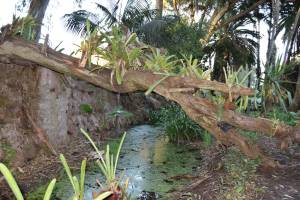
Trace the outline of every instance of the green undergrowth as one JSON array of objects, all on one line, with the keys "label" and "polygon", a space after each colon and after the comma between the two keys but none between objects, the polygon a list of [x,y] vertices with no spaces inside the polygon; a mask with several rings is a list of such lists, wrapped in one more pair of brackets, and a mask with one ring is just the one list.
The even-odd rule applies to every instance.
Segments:
[{"label": "green undergrowth", "polygon": [[157,111],[151,111],[150,114],[150,122],[153,124],[158,125],[164,128],[166,135],[169,139],[171,142],[178,143],[184,141],[192,141],[198,139],[200,139],[202,134],[204,131],[201,127],[189,118],[178,104],[174,103],[170,103],[159,110]]},{"label": "green undergrowth", "polygon": [[[275,121],[276,120],[292,126],[296,126],[298,120],[300,120],[300,115],[294,112],[287,112],[282,109],[279,107],[274,107],[272,111],[266,112],[264,117]],[[261,117],[262,115],[263,114],[257,111],[253,111],[248,113],[248,115],[252,117]]]},{"label": "green undergrowth", "polygon": [[[28,193],[26,196],[26,200],[39,200],[43,199],[45,193],[49,183],[47,181],[46,183],[41,185],[33,191]],[[69,183],[58,181],[55,185],[55,186],[52,193],[55,194],[57,193],[58,188],[66,187],[64,186],[69,184]],[[53,195],[51,199],[52,200],[56,199],[55,196],[56,195]],[[62,179],[65,177],[61,177],[60,179]]]},{"label": "green undergrowth", "polygon": [[6,142],[4,141],[0,141],[0,150],[3,152],[4,156],[3,160],[0,161],[2,162],[6,165],[10,167],[11,167],[11,161],[15,158],[16,152],[16,150],[10,145]]},{"label": "green undergrowth", "polygon": [[269,112],[266,113],[266,117],[273,120],[277,120],[284,123],[292,126],[296,126],[298,120],[300,120],[300,115],[294,112],[287,112],[283,111],[279,108],[274,108],[273,111]]},{"label": "green undergrowth", "polygon": [[[70,183],[68,181],[68,177],[65,173],[64,169],[60,169],[59,173],[57,176],[57,181],[55,185],[54,189],[52,193],[53,194],[51,200],[57,199],[57,195],[59,196],[58,191],[63,191],[62,187],[63,188],[68,187]],[[29,192],[26,196],[26,200],[39,200],[43,199],[45,193],[49,183],[47,181],[43,184],[41,184],[31,192]],[[106,150],[105,149],[106,144],[109,144],[110,149],[110,153],[116,155],[120,142],[122,138],[120,137],[118,138],[110,139],[104,143],[100,145],[96,145],[102,150]],[[99,167],[97,163],[95,162],[90,161],[87,165],[86,170],[87,171],[97,172],[99,171]],[[78,179],[79,175],[78,175],[80,172],[79,168],[72,169],[72,170],[77,176]]]},{"label": "green undergrowth", "polygon": [[261,136],[262,135],[256,132],[243,130],[240,130],[240,134],[248,139],[249,139],[250,142],[256,142]]},{"label": "green undergrowth", "polygon": [[255,181],[257,178],[256,172],[258,167],[260,163],[260,159],[253,160],[246,158],[237,148],[231,147],[223,158],[224,168],[227,173],[226,177],[226,181],[222,180],[224,184],[229,185],[229,187],[225,186],[223,191],[224,199],[252,199],[258,195],[258,194],[263,191],[256,186]]}]

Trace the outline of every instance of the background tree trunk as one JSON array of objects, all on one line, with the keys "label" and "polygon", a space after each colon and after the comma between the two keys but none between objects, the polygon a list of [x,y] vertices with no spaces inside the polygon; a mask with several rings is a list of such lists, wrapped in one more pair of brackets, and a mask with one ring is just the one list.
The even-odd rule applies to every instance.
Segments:
[{"label": "background tree trunk", "polygon": [[156,4],[155,5],[156,9],[158,12],[158,16],[161,17],[163,13],[163,4],[164,6],[163,1],[165,0],[156,0]]},{"label": "background tree trunk", "polygon": [[31,17],[35,18],[37,25],[35,28],[36,37],[35,40],[37,41],[40,39],[41,35],[41,30],[43,22],[44,17],[50,0],[31,0],[30,6],[28,12],[28,16],[33,16]]}]

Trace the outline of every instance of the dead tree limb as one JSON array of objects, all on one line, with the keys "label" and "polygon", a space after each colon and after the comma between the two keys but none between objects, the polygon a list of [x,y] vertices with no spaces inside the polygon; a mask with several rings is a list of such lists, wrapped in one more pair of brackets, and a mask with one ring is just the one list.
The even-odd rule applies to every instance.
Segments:
[{"label": "dead tree limb", "polygon": [[[201,80],[189,77],[168,77],[155,88],[154,92],[178,103],[191,119],[210,132],[216,139],[225,144],[235,144],[246,155],[251,158],[261,157],[264,165],[275,167],[276,162],[264,155],[256,145],[250,145],[248,141],[238,133],[238,128],[259,132],[264,134],[268,134],[281,139],[289,137],[295,140],[293,142],[300,142],[299,135],[300,131],[296,128],[280,123],[275,123],[271,120],[263,118],[255,118],[242,115],[231,110],[225,110],[221,120],[232,127],[226,131],[219,127],[218,114],[218,106],[214,103],[204,98],[196,97],[189,93],[176,92],[172,92],[172,88],[178,90],[184,91],[192,88],[218,91],[227,94],[229,93],[229,89],[225,84],[215,81]],[[152,73],[152,72],[130,70],[126,72],[122,85],[117,85],[115,81],[112,85],[111,82],[111,70],[103,70],[98,73],[91,73],[90,71],[78,67],[79,60],[75,58],[56,52],[52,49],[48,49],[46,57],[40,50],[40,46],[30,42],[15,38],[9,38],[0,45],[0,62],[12,63],[16,62],[20,63],[24,66],[29,66],[36,65],[48,68],[59,73],[71,75],[113,92],[126,93],[137,91],[145,91],[154,83],[161,79],[162,75]],[[236,95],[253,95],[254,91],[251,88],[231,87],[230,92]]]}]

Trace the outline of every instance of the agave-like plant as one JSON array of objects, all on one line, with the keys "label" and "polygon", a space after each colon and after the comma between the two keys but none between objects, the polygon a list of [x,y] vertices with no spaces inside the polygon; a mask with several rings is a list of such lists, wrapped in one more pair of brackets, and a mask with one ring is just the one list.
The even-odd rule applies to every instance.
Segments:
[{"label": "agave-like plant", "polygon": [[[111,33],[103,33],[102,45],[95,49],[97,56],[107,61],[107,63],[101,66],[98,66],[92,70],[100,70],[104,68],[108,68],[112,69],[111,80],[112,85],[113,83],[113,77],[115,76],[118,85],[122,84],[123,78],[127,70],[131,68],[135,68],[140,65],[139,59],[142,53],[140,45],[137,41],[137,37],[135,33],[133,33],[127,37],[123,33],[120,27],[113,27]],[[104,49],[103,45],[107,46]]]},{"label": "agave-like plant", "polygon": [[[225,68],[223,68],[225,77],[225,82],[229,89],[229,101],[231,102],[234,100],[232,96],[231,89],[234,86],[240,87],[245,86],[246,82],[246,81],[251,75],[253,71],[253,70],[248,71],[246,70],[241,66],[237,71],[234,71],[233,68],[228,67],[226,71]],[[248,105],[248,96],[241,96],[238,102],[240,110],[244,109],[245,110],[247,109]],[[241,73],[244,72],[246,73]]]},{"label": "agave-like plant", "polygon": [[178,62],[174,55],[167,55],[166,51],[163,50],[158,48],[151,48],[152,54],[147,55],[147,57],[145,63],[145,68],[154,72],[159,72],[171,74],[175,74],[176,70],[176,65]]},{"label": "agave-like plant", "polygon": [[180,70],[179,74],[185,76],[190,76],[195,77],[199,79],[202,79],[209,80],[210,78],[211,69],[209,69],[205,71],[201,68],[199,63],[198,60],[191,55],[188,58],[186,55],[182,55],[184,59],[181,59],[182,66],[180,69]]},{"label": "agave-like plant", "polygon": [[65,158],[61,153],[59,157],[66,172],[68,176],[70,182],[72,186],[74,191],[74,195],[70,198],[73,200],[83,200],[84,198],[84,183],[86,164],[86,160],[85,158],[82,162],[80,173],[80,181],[78,181],[77,177],[72,175],[71,171]]},{"label": "agave-like plant", "polygon": [[[104,157],[103,158],[102,152],[98,149],[96,145],[85,130],[81,129],[80,129],[84,136],[88,139],[92,146],[95,150],[98,155],[98,159],[99,158],[96,162],[104,176],[105,176],[108,187],[105,191],[104,193],[100,193],[99,195],[102,195],[108,192],[110,193],[108,196],[112,195],[116,197],[121,197],[125,195],[121,192],[124,191],[128,186],[128,178],[125,182],[125,185],[122,189],[120,186],[120,182],[122,178],[122,176],[119,178],[116,177],[116,171],[119,157],[121,148],[123,144],[124,140],[126,136],[126,131],[123,135],[119,144],[119,145],[115,158],[114,155],[110,153],[110,149],[109,145],[107,145],[106,150]],[[97,197],[95,198],[98,200]]]},{"label": "agave-like plant", "polygon": [[95,55],[96,52],[95,51],[101,43],[104,37],[102,33],[96,29],[92,30],[91,27],[90,21],[88,19],[86,22],[86,27],[87,31],[85,37],[81,42],[79,46],[78,45],[79,49],[74,53],[76,54],[79,52],[81,52],[81,57],[79,65],[79,67],[83,68],[86,67],[87,62],[88,64],[88,68],[91,69],[92,65],[92,56]]},{"label": "agave-like plant", "polygon": [[265,67],[266,71],[265,72],[264,85],[264,89],[262,95],[264,100],[268,99],[272,99],[272,103],[278,104],[286,111],[287,111],[286,104],[287,101],[290,105],[292,102],[292,97],[290,91],[283,87],[282,85],[285,81],[286,75],[289,70],[288,66],[283,64],[281,64],[281,58],[278,58],[275,63],[275,65],[269,67]]},{"label": "agave-like plant", "polygon": [[35,30],[35,26],[37,26],[36,22],[34,18],[30,16],[22,17],[24,18],[16,17],[14,14],[13,16],[13,20],[11,26],[11,30],[13,35],[21,37],[27,40],[34,40],[36,34],[34,30]]}]

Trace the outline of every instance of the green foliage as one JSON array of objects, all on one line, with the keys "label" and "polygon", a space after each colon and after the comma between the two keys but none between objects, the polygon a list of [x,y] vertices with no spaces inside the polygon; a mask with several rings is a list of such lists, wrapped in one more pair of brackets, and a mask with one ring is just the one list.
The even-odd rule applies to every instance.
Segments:
[{"label": "green foliage", "polygon": [[207,147],[212,145],[213,141],[213,138],[211,134],[207,131],[203,131],[202,135],[201,135],[203,142]]},{"label": "green foliage", "polygon": [[4,157],[2,161],[6,166],[10,167],[11,162],[14,158],[16,154],[16,150],[10,145],[5,141],[1,140],[0,141],[0,148],[3,152],[4,153]]},{"label": "green foliage", "polygon": [[158,18],[157,18],[142,26],[138,31],[139,39],[147,44],[160,48],[164,48],[168,50],[170,54],[177,56],[179,59],[182,55],[192,55],[197,58],[202,58],[203,56],[202,46],[199,42],[199,38],[203,35],[203,31],[199,28],[199,24],[189,25],[188,21],[178,16],[168,15]]},{"label": "green foliage", "polygon": [[[7,167],[2,163],[0,163],[0,171],[3,175],[6,181],[13,192],[17,200],[24,200],[24,198],[13,176]],[[56,179],[53,179],[48,186],[45,193],[43,200],[50,200],[52,192],[56,182]]]},{"label": "green foliage", "polygon": [[155,18],[157,13],[156,9],[151,9],[151,0],[127,0],[125,1],[120,1],[112,2],[109,7],[105,7],[105,6],[99,3],[95,3],[96,9],[95,13],[85,10],[78,10],[71,13],[63,16],[65,20],[65,25],[67,29],[77,34],[81,33],[84,34],[87,28],[86,25],[86,21],[89,20],[91,25],[92,30],[97,29],[95,28],[100,27],[103,29],[110,29],[114,25],[118,24],[131,30],[135,30],[139,29],[142,25],[146,23],[150,20]]},{"label": "green foliage", "polygon": [[188,141],[194,140],[199,138],[201,134],[202,130],[202,128],[189,118],[181,108],[178,104],[172,103],[170,103],[170,104],[162,108],[158,111],[151,111],[150,114],[150,119],[151,123],[156,124],[163,127],[165,130],[166,134],[172,143],[173,142],[178,142],[187,140]]},{"label": "green foliage", "polygon": [[79,108],[81,112],[90,114],[91,113],[93,112],[93,109],[91,105],[89,104],[80,104]]},{"label": "green foliage", "polygon": [[66,172],[68,176],[70,182],[73,188],[74,192],[73,197],[70,199],[77,200],[83,200],[84,196],[84,181],[86,165],[86,159],[85,159],[82,161],[80,179],[80,183],[77,178],[77,177],[72,175],[71,171],[65,158],[61,153],[59,157]]},{"label": "green foliage", "polygon": [[[287,78],[287,73],[292,70],[287,65],[281,64],[281,58],[277,58],[275,65],[267,66],[265,66],[265,71],[264,86],[264,90],[262,91],[262,95],[264,102],[265,100],[264,105],[267,103],[271,103],[278,104],[287,112],[287,110],[286,101],[290,105],[292,101],[292,97],[290,91],[285,88],[282,83],[284,83]],[[272,100],[272,102],[266,102],[267,98]]]},{"label": "green foliage", "polygon": [[[225,82],[229,89],[229,99],[232,103],[232,96],[231,91],[230,91],[233,86],[242,87],[247,87],[246,85],[246,81],[249,77],[253,71],[253,70],[248,71],[241,67],[236,71],[229,67],[226,71],[225,68],[223,68],[225,77]],[[239,101],[237,101],[237,103],[239,106],[239,110],[246,110],[248,106],[249,101],[248,100],[248,96],[244,96],[240,97]]]},{"label": "green foliage", "polygon": [[87,29],[85,37],[83,41],[81,41],[79,48],[75,53],[76,54],[79,52],[83,53],[82,54],[81,64],[82,66],[80,67],[85,67],[87,61],[88,65],[88,68],[91,69],[92,65],[92,56],[97,52],[95,52],[97,47],[99,46],[103,38],[103,34],[98,31],[98,29],[91,30],[91,25],[89,20],[87,20],[86,23],[86,29]]},{"label": "green foliage", "polygon": [[164,48],[168,49],[169,52],[179,57],[181,57],[181,55],[192,55],[196,58],[201,59],[204,55],[203,48],[200,42],[199,43],[199,38],[203,37],[204,29],[201,30],[199,27],[199,24],[195,24],[189,25],[188,20],[182,19],[171,25],[166,28],[166,32],[167,38],[165,38],[166,42],[164,42]]},{"label": "green foliage", "polygon": [[90,142],[93,147],[98,155],[99,159],[96,161],[101,171],[106,178],[106,181],[108,185],[108,188],[113,192],[117,191],[120,184],[121,178],[117,178],[116,175],[116,171],[119,157],[121,148],[123,144],[126,134],[126,132],[124,133],[120,142],[119,145],[116,155],[110,154],[110,149],[109,145],[107,145],[105,155],[102,154],[97,147],[90,137],[87,132],[82,129],[80,129],[81,131]]},{"label": "green foliage", "polygon": [[240,133],[241,135],[249,139],[254,142],[258,140],[261,135],[260,134],[256,132],[250,131],[241,130]]},{"label": "green foliage", "polygon": [[251,184],[253,179],[255,178],[255,173],[260,163],[260,161],[256,159],[256,160],[245,158],[245,156],[240,152],[237,149],[231,148],[227,153],[223,159],[224,161],[224,167],[228,174],[230,183],[233,184],[233,190],[231,190],[225,194],[226,198],[229,199],[245,199],[245,192],[249,184]]},{"label": "green foliage", "polygon": [[154,72],[174,73],[176,72],[176,65],[178,61],[175,57],[174,55],[167,55],[167,52],[157,48],[151,48],[152,54],[148,55],[145,63],[145,69],[150,70]]},{"label": "green foliage", "polygon": [[107,114],[109,119],[113,120],[113,122],[116,122],[116,119],[121,117],[122,118],[127,119],[132,117],[134,115],[130,112],[125,110],[124,109],[122,106],[119,106],[115,107],[112,111]]},{"label": "green foliage", "polygon": [[199,79],[203,79],[208,80],[210,79],[210,76],[211,70],[208,70],[204,71],[200,66],[200,62],[199,64],[198,59],[195,58],[191,55],[188,57],[184,55],[182,55],[183,57],[183,59],[181,59],[182,66],[180,69],[179,74],[185,76],[195,77]]},{"label": "green foliage", "polygon": [[17,200],[24,200],[23,196],[13,176],[7,167],[2,163],[0,163],[0,170],[9,186],[13,192]]},{"label": "green foliage", "polygon": [[[104,38],[101,42],[102,46],[99,46],[96,50],[97,56],[107,61],[105,65],[98,67],[92,70],[98,70],[104,67],[108,68],[113,69],[111,76],[112,78],[115,76],[118,85],[122,84],[123,78],[127,69],[133,68],[137,68],[140,63],[139,59],[142,53],[141,47],[137,42],[137,37],[135,33],[132,33],[129,37],[125,37],[120,27],[113,27],[111,33],[103,33]],[[105,44],[106,48],[101,47]]]},{"label": "green foliage", "polygon": [[22,17],[24,18],[16,17],[14,14],[12,24],[12,29],[13,35],[21,37],[27,40],[34,40],[36,34],[34,30],[37,25],[34,18],[30,16]]},{"label": "green foliage", "polygon": [[296,126],[298,120],[300,120],[300,116],[297,113],[293,112],[286,112],[279,108],[274,108],[273,111],[268,112],[266,113],[266,117],[277,121],[277,120],[284,123],[292,126]]}]

